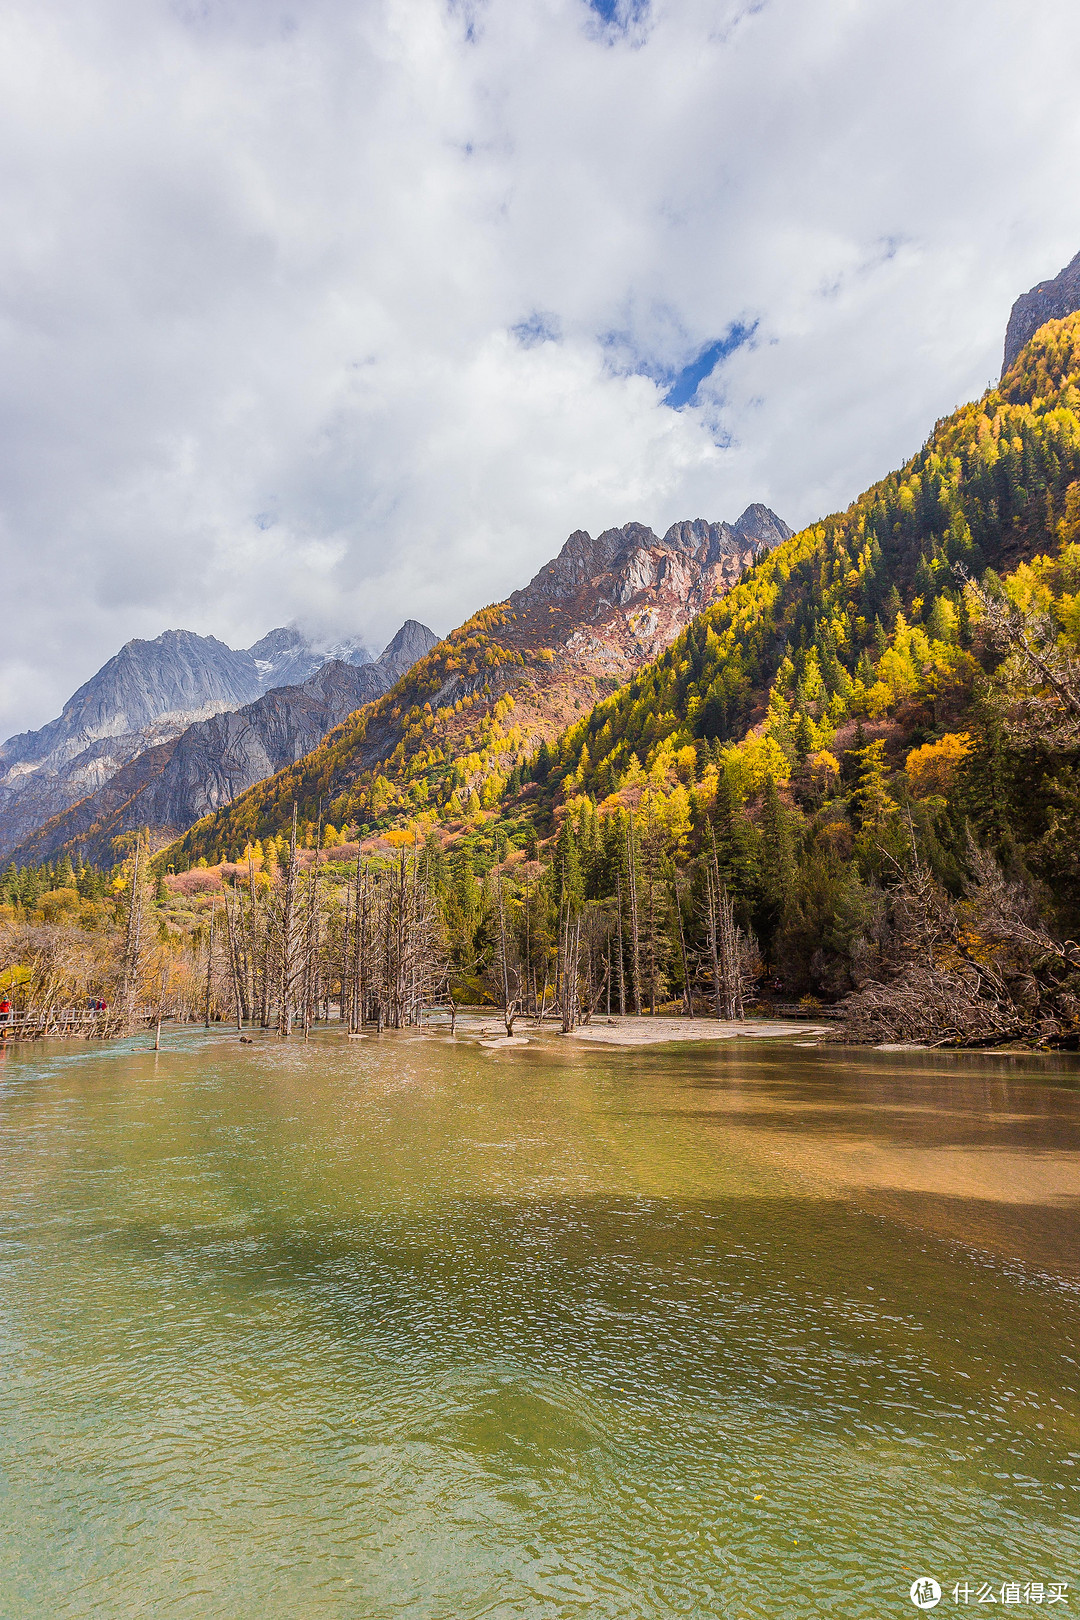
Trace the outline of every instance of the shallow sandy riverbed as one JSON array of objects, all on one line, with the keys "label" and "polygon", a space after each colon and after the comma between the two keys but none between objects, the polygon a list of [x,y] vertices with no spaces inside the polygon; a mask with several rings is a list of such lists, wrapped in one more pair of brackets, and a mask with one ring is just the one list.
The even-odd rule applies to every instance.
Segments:
[{"label": "shallow sandy riverbed", "polygon": [[573,1038],[615,1045],[642,1045],[683,1041],[722,1040],[738,1037],[806,1037],[814,1039],[829,1032],[826,1027],[795,1020],[780,1021],[760,1020],[728,1021],[700,1018],[642,1017],[620,1017],[610,1022],[605,1018],[591,1024],[579,1026],[573,1033]]},{"label": "shallow sandy riverbed", "polygon": [[[759,1019],[728,1022],[706,1018],[626,1016],[609,1019],[603,1015],[591,1024],[578,1026],[568,1038],[610,1045],[633,1046],[689,1041],[716,1041],[739,1037],[762,1038],[805,1038],[808,1044],[816,1044],[819,1037],[830,1033],[828,1027],[798,1020],[773,1020]],[[556,1022],[549,1018],[539,1030],[531,1019],[518,1018],[513,1037],[506,1037],[500,1017],[458,1016],[456,1030],[458,1036],[476,1040],[483,1046],[493,1047],[524,1046],[542,1036],[564,1038]]]}]

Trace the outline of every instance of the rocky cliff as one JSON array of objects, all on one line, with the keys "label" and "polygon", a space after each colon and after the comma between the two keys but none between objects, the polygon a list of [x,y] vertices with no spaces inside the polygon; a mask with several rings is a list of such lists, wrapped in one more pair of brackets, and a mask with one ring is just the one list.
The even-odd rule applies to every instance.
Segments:
[{"label": "rocky cliff", "polygon": [[701,519],[676,523],[660,539],[646,526],[634,523],[605,531],[594,539],[582,530],[571,535],[556,558],[507,601],[515,626],[512,639],[543,646],[561,642],[568,652],[585,660],[589,675],[623,678],[664,648],[695,615],[729,588],[758,555],[792,534],[788,526],[760,503],[747,509],[735,524],[711,523]]},{"label": "rocky cliff", "polygon": [[59,717],[38,730],[18,734],[0,745],[0,860],[4,861],[45,822],[103,786],[124,763],[177,737],[191,724],[251,702],[270,687],[302,682],[333,657],[353,666],[371,663],[371,654],[355,639],[319,650],[294,626],[273,630],[251,649],[236,651],[218,640],[182,630],[168,630],[152,641],[131,640],[71,697]]},{"label": "rocky cliff", "polygon": [[1041,282],[1017,299],[1012,307],[1006,332],[1002,378],[1010,368],[1022,349],[1041,326],[1050,319],[1060,319],[1080,309],[1080,252],[1069,264],[1052,279]]},{"label": "rocky cliff", "polygon": [[525,588],[475,615],[422,658],[390,692],[349,718],[306,759],[287,767],[193,827],[177,848],[177,863],[231,853],[257,835],[285,827],[295,797],[307,818],[329,796],[335,823],[369,825],[380,818],[438,806],[453,815],[454,805],[484,793],[580,713],[664,649],[703,607],[727,591],[756,557],[792,534],[787,525],[762,505],[754,505],[733,524],[697,520],[674,524],[662,538],[636,522],[593,536],[578,530]]},{"label": "rocky cliff", "polygon": [[114,858],[113,840],[126,831],[147,826],[158,844],[182,832],[203,815],[231,802],[236,795],[312,751],[327,733],[358,708],[383,694],[406,669],[436,643],[435,634],[415,621],[407,621],[378,659],[357,665],[338,660],[323,663],[301,684],[273,688],[251,703],[191,724],[178,735],[144,750],[126,762],[94,792],[35,830],[13,853],[19,864],[49,860],[66,848],[107,867]]}]

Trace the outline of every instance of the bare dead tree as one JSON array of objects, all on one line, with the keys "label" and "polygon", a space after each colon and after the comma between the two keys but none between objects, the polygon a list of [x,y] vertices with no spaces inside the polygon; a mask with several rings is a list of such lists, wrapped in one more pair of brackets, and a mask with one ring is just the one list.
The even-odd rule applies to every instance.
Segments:
[{"label": "bare dead tree", "polygon": [[353,910],[353,965],[351,993],[359,1020],[373,1019],[378,1029],[420,1024],[423,1010],[447,984],[449,968],[441,924],[431,887],[414,854],[411,861],[402,850],[396,865],[387,870],[361,874],[359,881],[359,896]]},{"label": "bare dead tree", "polygon": [[677,871],[672,880],[675,910],[677,920],[681,962],[683,975],[683,1002],[686,1016],[693,1017],[692,983],[687,951],[683,915],[682,898]]},{"label": "bare dead tree", "polygon": [[626,1016],[625,954],[623,932],[623,901],[621,873],[617,877],[617,901],[616,918],[617,922],[616,953],[620,1016]]},{"label": "bare dead tree", "polygon": [[146,855],[143,834],[138,832],[133,853],[132,870],[124,953],[122,1003],[122,1015],[125,1028],[133,1024],[137,997],[140,987],[143,964],[143,942],[147,905],[145,878]]},{"label": "bare dead tree", "polygon": [[627,818],[625,834],[631,953],[631,966],[634,1014],[640,1016],[642,1010],[640,940],[636,851],[636,835],[632,811]]},{"label": "bare dead tree", "polygon": [[745,1018],[745,1000],[754,982],[757,953],[755,942],[737,924],[732,900],[721,876],[714,836],[711,848],[704,858],[704,886],[700,907],[702,943],[698,959],[711,992],[716,1019],[728,1021]]},{"label": "bare dead tree", "polygon": [[556,992],[561,1018],[562,1033],[571,1033],[580,1021],[580,1000],[579,965],[581,938],[581,919],[567,899],[564,903],[560,923]]},{"label": "bare dead tree", "polygon": [[501,993],[504,1021],[507,1037],[513,1036],[514,1021],[521,1009],[521,995],[522,975],[512,931],[507,928],[505,887],[501,874],[495,880],[495,906],[498,923],[496,958],[496,973]]},{"label": "bare dead tree", "polygon": [[353,890],[351,882],[347,881],[345,887],[345,896],[342,923],[342,940],[339,967],[339,1015],[342,1027],[348,1022],[352,1032],[350,995],[351,981],[353,906]]},{"label": "bare dead tree", "polygon": [[236,914],[238,901],[226,890],[224,907],[227,935],[228,962],[233,990],[234,1010],[238,1033],[242,1033],[246,1010],[244,1000],[244,982],[241,958],[241,942],[239,936],[239,922]]},{"label": "bare dead tree", "polygon": [[216,911],[216,906],[211,903],[206,959],[205,1008],[205,1028],[209,1031],[211,1018],[212,967],[213,957],[214,926]]},{"label": "bare dead tree", "polygon": [[282,894],[278,924],[278,1033],[281,1038],[287,1038],[291,1033],[294,1014],[293,998],[299,970],[297,914],[297,806],[294,801],[288,860]]},{"label": "bare dead tree", "polygon": [[610,992],[612,922],[607,906],[591,904],[586,907],[583,917],[584,964],[579,971],[583,984],[581,999],[581,1021],[586,1024],[590,1022],[605,992]]}]

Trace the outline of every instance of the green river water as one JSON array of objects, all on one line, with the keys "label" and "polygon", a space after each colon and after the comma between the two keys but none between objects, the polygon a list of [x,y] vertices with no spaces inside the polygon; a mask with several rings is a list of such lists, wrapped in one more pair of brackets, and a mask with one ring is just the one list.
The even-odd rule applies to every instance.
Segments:
[{"label": "green river water", "polygon": [[[618,1050],[550,1036],[510,1050],[413,1032],[349,1042],[330,1030],[288,1045],[196,1030],[103,1047],[41,1042],[0,1053],[0,1620],[67,1616],[218,1620],[550,1620],[913,1615],[910,1582],[927,1574],[945,1589],[937,1614],[1001,1612],[1003,1581],[1068,1583],[1054,1616],[1080,1611],[1080,1063],[1076,1059],[839,1050],[790,1039]],[[987,1583],[1000,1607],[975,1600]]]}]

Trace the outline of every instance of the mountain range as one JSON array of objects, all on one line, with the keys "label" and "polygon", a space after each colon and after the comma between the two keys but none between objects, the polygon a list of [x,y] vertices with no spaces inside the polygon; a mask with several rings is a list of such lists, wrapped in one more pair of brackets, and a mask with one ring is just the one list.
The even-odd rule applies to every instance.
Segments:
[{"label": "mountain range", "polygon": [[194,722],[253,701],[269,688],[303,681],[331,658],[359,666],[372,662],[372,654],[356,639],[319,651],[296,627],[283,627],[270,632],[248,650],[234,650],[212,636],[205,637],[186,630],[167,630],[152,641],[131,640],[72,696],[59,717],[39,729],[11,737],[0,746],[0,859],[6,859],[44,822],[104,785],[118,768],[138,754],[177,736]]},{"label": "mountain range", "polygon": [[[971,748],[972,764],[961,772],[975,828],[987,811],[985,783],[1006,802],[991,713],[985,710],[962,574],[1016,571],[1018,601],[1033,588],[1022,572],[1080,538],[1079,260],[1014,304],[1007,353],[1047,307],[1067,312],[1039,323],[1012,359],[999,386],[940,421],[921,452],[839,512],[792,536],[783,525],[768,529],[754,508],[737,525],[677,524],[661,539],[635,524],[592,537],[576,533],[527,588],[472,618],[430,652],[392,692],[347,719],[313,753],[195,825],[170,851],[178,866],[237,855],[248,840],[282,831],[295,801],[306,818],[322,803],[332,821],[373,831],[426,810],[462,830],[502,822],[513,840],[524,816],[541,832],[558,804],[634,805],[642,793],[711,796],[721,756],[736,804],[772,782],[792,808],[791,832],[827,870],[865,822],[863,777],[904,766],[906,754],[924,747],[939,779]],[[1048,784],[1024,806],[1018,773],[1013,852],[1037,835],[1029,867],[1069,894],[1062,803],[1073,803],[1073,788]],[[832,771],[843,777],[839,798],[828,798],[820,852],[805,808],[820,804]],[[777,892],[768,919],[754,919],[767,943],[792,895]],[[864,861],[868,881],[876,880],[873,854]]]},{"label": "mountain range", "polygon": [[[355,641],[318,651],[294,628],[277,629],[243,652],[186,631],[168,631],[153,642],[131,642],[68,701],[59,719],[0,748],[0,857],[21,864],[46,861],[64,850],[109,866],[122,834],[145,825],[159,845],[293,767],[352,715],[367,737],[350,775],[374,765],[390,770],[396,748],[413,760],[398,720],[412,705],[407,681],[398,701],[371,708],[437,647],[434,633],[410,620],[377,659]],[[559,731],[588,695],[611,689],[664,648],[693,615],[729,588],[754,558],[792,533],[774,513],[756,503],[734,523],[675,523],[662,538],[637,523],[593,537],[578,530],[526,588],[509,598],[502,670],[493,670],[490,654],[480,681],[472,659],[458,656],[476,628],[472,620],[448,637],[437,702],[445,713],[448,759],[456,747],[471,750],[470,735],[514,689],[520,754]],[[485,621],[503,609],[484,609],[478,619]],[[459,725],[456,718],[465,702],[470,713]]]},{"label": "mountain range", "polygon": [[761,555],[790,537],[792,530],[768,508],[755,503],[733,523],[677,522],[661,537],[636,522],[593,536],[577,530],[525,588],[478,613],[437,644],[390,692],[352,715],[305,758],[238,796],[230,805],[199,821],[173,849],[178,864],[216,857],[286,823],[294,800],[312,817],[320,803],[332,804],[331,820],[364,824],[426,809],[469,808],[494,801],[514,772],[536,749],[664,649],[703,608],[727,592]]},{"label": "mountain range", "polygon": [[[578,530],[521,591],[473,616],[441,642],[414,625],[410,657],[399,669],[389,647],[378,661],[357,644],[317,652],[294,630],[275,630],[244,653],[184,632],[168,632],[155,643],[131,643],[68,703],[61,718],[39,732],[13,739],[0,750],[0,853],[37,861],[68,847],[107,864],[117,836],[137,825],[150,826],[158,843],[181,832],[177,862],[235,852],[250,838],[280,829],[294,800],[307,809],[328,803],[333,819],[371,826],[427,808],[447,817],[497,805],[519,783],[539,745],[576,734],[583,714],[594,713],[573,768],[578,785],[612,786],[628,750],[609,746],[616,716],[607,700],[621,688],[632,692],[645,728],[632,751],[637,758],[667,722],[639,701],[641,680],[700,614],[711,612],[767,553],[786,554],[793,531],[765,507],[754,504],[734,523],[676,522],[661,538],[635,522],[593,536]],[[1007,326],[1003,379],[1010,376],[1033,335],[1080,306],[1079,254],[1063,271],[1016,299]],[[1022,523],[1003,530],[999,517],[1009,495],[988,496],[999,527],[989,551],[1005,564],[1030,553],[1031,537]],[[753,717],[746,705],[702,690],[698,713],[726,716],[717,735]],[[898,555],[892,584],[924,608],[934,560],[921,557],[923,591]],[[712,685],[724,686],[747,653],[739,644]],[[965,518],[970,534],[987,528],[985,500]]]},{"label": "mountain range", "polygon": [[[308,753],[344,717],[388,689],[437,639],[432,631],[410,619],[377,658],[355,663],[340,657],[321,658],[292,631],[274,631],[254,647],[261,681],[286,671],[315,667],[304,681],[273,686],[252,702],[235,707],[223,707],[159,739],[153,734],[175,724],[175,713],[147,724],[141,733],[150,743],[134,753],[97,788],[28,833],[12,854],[17,864],[47,860],[65,848],[106,867],[115,857],[113,840],[134,828],[149,827],[157,843],[166,841],[259,780]],[[209,682],[219,661],[216,644],[202,671]],[[106,700],[99,691],[95,699],[100,723],[107,723]],[[358,655],[355,643],[333,649]],[[160,642],[187,633],[170,631]],[[241,677],[250,675],[246,665],[239,664]]]}]

